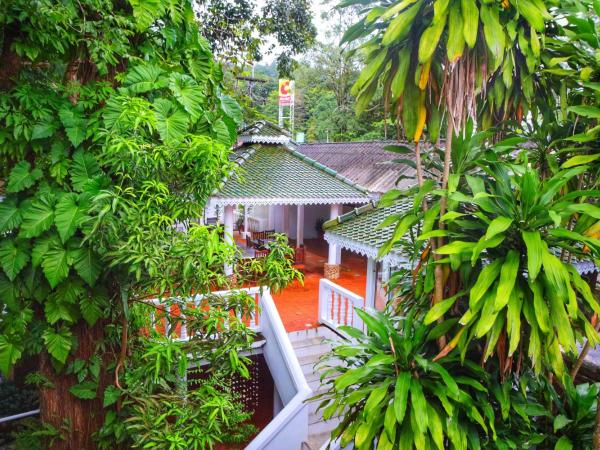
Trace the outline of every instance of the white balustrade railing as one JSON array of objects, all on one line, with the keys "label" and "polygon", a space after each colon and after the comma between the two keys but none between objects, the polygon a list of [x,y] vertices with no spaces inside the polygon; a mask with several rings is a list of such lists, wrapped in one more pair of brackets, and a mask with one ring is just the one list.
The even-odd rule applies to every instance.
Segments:
[{"label": "white balustrade railing", "polygon": [[[177,321],[178,327],[175,334],[178,340],[189,340],[189,335],[185,318],[178,307],[176,302],[165,302],[158,299],[152,299],[147,301],[160,308],[164,308],[164,313],[156,310],[151,312],[151,322],[155,328],[162,323],[165,335],[170,333],[170,322],[166,316],[180,317],[183,319]],[[254,310],[250,316],[241,318],[248,327],[257,332],[261,331],[260,324],[260,313],[261,291],[260,287],[252,287],[237,290],[245,292],[253,297],[256,305]],[[202,308],[202,304],[207,296],[198,294],[187,299],[185,303],[189,306],[193,306],[196,308]],[[231,295],[233,291],[216,291],[211,293],[211,296],[223,296]],[[227,322],[222,325],[227,326]]]},{"label": "white balustrade railing", "polygon": [[[299,449],[308,436],[308,405],[306,401],[313,393],[308,385],[268,288],[251,287],[242,290],[255,297],[256,308],[251,317],[243,318],[247,325],[254,330],[261,333],[265,341],[262,352],[274,382],[275,395],[280,401],[275,410],[273,419],[245,448],[245,450],[268,450]],[[180,320],[180,328],[175,334],[178,339],[189,339],[185,320]],[[201,309],[205,296],[197,295],[188,300]],[[231,295],[233,291],[219,291],[210,294],[222,296]],[[175,316],[181,315],[174,306],[168,312]],[[162,314],[152,318],[152,323],[156,326]],[[156,300],[151,300],[156,305],[162,305]],[[165,332],[169,331],[165,320]]]},{"label": "white balustrade railing", "polygon": [[356,308],[365,309],[365,302],[364,298],[341,286],[327,279],[321,279],[319,286],[319,315],[318,319],[320,323],[336,329],[342,326],[351,326],[364,331],[364,324],[362,320],[356,312]]}]

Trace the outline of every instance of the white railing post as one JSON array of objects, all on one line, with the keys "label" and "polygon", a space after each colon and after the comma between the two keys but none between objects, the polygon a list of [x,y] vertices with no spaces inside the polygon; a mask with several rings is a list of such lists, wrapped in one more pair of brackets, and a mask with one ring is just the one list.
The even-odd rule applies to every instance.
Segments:
[{"label": "white railing post", "polygon": [[322,321],[327,319],[327,300],[326,302],[327,289],[325,283],[323,283],[324,279],[321,279],[319,285],[319,304],[318,302],[319,311],[318,322],[321,323]]},{"label": "white railing post", "polygon": [[364,331],[364,325],[361,319],[356,313],[356,308],[364,309],[365,303],[362,297],[338,285],[327,279],[321,279],[319,287],[319,322],[334,328],[344,325],[350,325]]}]

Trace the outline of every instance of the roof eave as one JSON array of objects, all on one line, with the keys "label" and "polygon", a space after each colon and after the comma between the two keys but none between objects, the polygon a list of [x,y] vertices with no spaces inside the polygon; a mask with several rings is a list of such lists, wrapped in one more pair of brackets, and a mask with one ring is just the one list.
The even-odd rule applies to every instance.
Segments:
[{"label": "roof eave", "polygon": [[215,195],[210,198],[214,205],[223,206],[248,205],[320,205],[343,204],[362,204],[368,202],[369,198],[361,196],[351,197],[353,196],[343,197],[254,197],[250,196],[240,197],[226,197]]},{"label": "roof eave", "polygon": [[380,257],[379,252],[380,248],[342,236],[330,231],[326,231],[324,234],[324,238],[328,243],[337,245],[344,249],[381,262],[388,263],[393,267],[404,266],[409,266],[409,261],[398,253],[394,251],[392,251],[386,255]]}]

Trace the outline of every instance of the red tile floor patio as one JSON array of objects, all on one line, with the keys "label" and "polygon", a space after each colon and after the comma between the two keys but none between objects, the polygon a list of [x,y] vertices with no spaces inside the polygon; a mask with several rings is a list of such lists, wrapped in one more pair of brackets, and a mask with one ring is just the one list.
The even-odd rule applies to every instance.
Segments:
[{"label": "red tile floor patio", "polygon": [[[305,240],[305,275],[303,284],[296,282],[273,297],[287,332],[297,331],[317,327],[319,286],[319,281],[323,276],[323,270],[324,264],[327,260],[328,248],[327,242],[321,239]],[[342,251],[340,278],[332,281],[363,297],[365,296],[366,286],[366,258],[347,251]]]}]

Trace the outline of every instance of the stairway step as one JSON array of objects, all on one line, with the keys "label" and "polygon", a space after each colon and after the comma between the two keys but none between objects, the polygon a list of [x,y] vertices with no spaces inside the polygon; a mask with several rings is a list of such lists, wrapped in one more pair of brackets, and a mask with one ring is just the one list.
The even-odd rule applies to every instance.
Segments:
[{"label": "stairway step", "polygon": [[324,338],[320,336],[313,336],[315,337],[310,337],[305,339],[293,341],[292,343],[292,347],[296,350],[302,348],[311,346],[315,345],[319,345],[323,343],[325,339],[326,338]]},{"label": "stairway step", "polygon": [[331,431],[333,430],[325,430],[309,434],[308,443],[312,449],[318,450],[322,448],[322,446],[330,439]]}]

